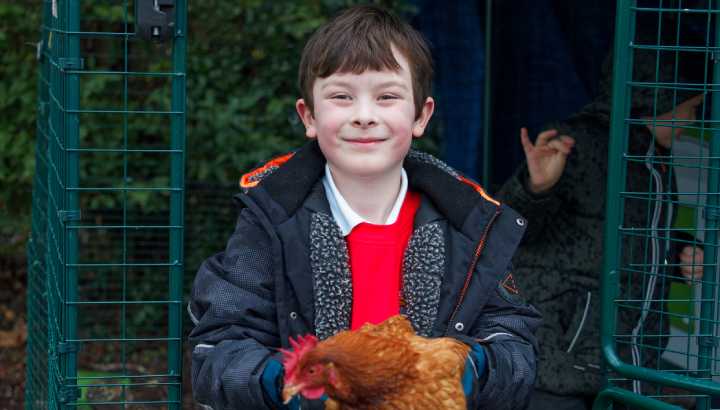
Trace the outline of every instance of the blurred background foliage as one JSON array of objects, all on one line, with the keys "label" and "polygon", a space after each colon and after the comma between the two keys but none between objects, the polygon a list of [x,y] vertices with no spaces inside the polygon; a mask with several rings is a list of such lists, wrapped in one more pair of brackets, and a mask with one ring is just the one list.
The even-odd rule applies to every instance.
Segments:
[{"label": "blurred background foliage", "polygon": [[34,171],[34,149],[35,137],[37,68],[35,43],[38,41],[41,17],[39,10],[29,14],[25,2],[1,2],[0,7],[0,94],[0,183],[0,250],[0,255],[22,252],[29,227],[31,184]]},{"label": "blurred background foliage", "polygon": [[[185,223],[185,297],[201,261],[222,249],[233,230],[236,214],[231,197],[239,191],[238,181],[243,172],[276,155],[299,147],[305,142],[304,130],[295,113],[297,66],[304,43],[311,33],[337,11],[360,0],[253,0],[223,1],[188,1],[186,192]],[[41,34],[43,0],[15,2],[0,0],[0,193],[0,280],[14,285],[0,295],[0,308],[19,316],[25,316],[25,248],[29,236],[38,113],[37,91],[39,79],[37,49]],[[121,116],[99,113],[108,110],[170,110],[170,82],[167,77],[129,77],[125,85],[121,76],[97,74],[80,77],[80,107],[98,111],[80,118],[80,146],[91,148],[167,148],[170,132],[167,116]],[[135,186],[166,187],[170,173],[168,155],[87,153],[80,160],[80,186],[102,187]],[[134,224],[162,225],[167,219],[168,195],[140,190],[123,193],[108,191],[84,193],[80,198],[83,222],[114,225],[123,222],[123,206]],[[90,38],[80,41],[84,69],[111,72],[123,71],[126,63],[130,71],[171,72],[169,47],[159,44]],[[80,236],[82,257],[91,260],[115,260],[119,242],[133,258],[156,261],[168,258],[167,237],[144,231],[129,233],[126,239],[114,236],[118,231],[100,230],[87,237]],[[130,29],[123,0],[104,1],[81,0],[81,30],[123,32]],[[163,275],[133,271],[129,297],[136,299],[160,299],[167,284]],[[120,285],[111,273],[87,271],[82,291],[96,299],[111,299]],[[165,325],[167,312],[153,304],[139,306],[126,326],[131,333],[157,325],[157,331]],[[25,350],[20,344],[0,362],[0,367],[21,369]],[[406,0],[376,0],[410,20],[415,12]],[[83,329],[88,332],[103,332],[114,321],[110,311],[105,319]],[[11,407],[21,407],[22,393],[0,394],[0,407],[10,399]],[[112,351],[86,355],[100,364],[115,360]],[[18,370],[11,381],[0,375],[0,384],[22,385],[23,371]],[[421,147],[437,153],[436,137],[420,139]],[[10,329],[15,320],[0,317],[0,330]],[[185,334],[192,328],[187,315],[183,315]],[[126,1],[132,11],[133,0]]]},{"label": "blurred background foliage", "polygon": [[[238,180],[243,173],[270,158],[301,146],[305,141],[304,130],[293,107],[298,96],[297,67],[304,44],[311,33],[338,10],[360,1],[352,0],[265,1],[259,0],[188,2],[186,190],[185,225],[185,294],[187,298],[195,272],[204,259],[223,249],[233,229],[236,216],[232,196],[239,191]],[[29,237],[32,184],[35,165],[38,72],[37,45],[40,38],[42,0],[0,3],[0,124],[0,255],[0,259],[15,260],[17,266],[24,266],[25,246]],[[80,117],[80,143],[83,148],[168,148],[170,131],[167,116],[129,116],[124,120],[116,115],[98,113],[107,110],[171,110],[171,78],[160,76],[129,77],[124,85],[122,76],[100,74],[80,76],[80,107],[98,112]],[[82,155],[80,162],[80,185],[90,187],[164,187],[168,185],[169,155],[103,153]],[[127,42],[88,38],[80,43],[85,70],[113,72],[124,70],[150,72],[172,72],[169,46],[134,40]],[[123,223],[123,209],[138,224],[162,224],[167,219],[168,196],[139,189],[125,193],[108,191],[80,195],[82,220],[109,225]],[[123,32],[130,29],[123,1],[103,2],[84,0],[81,4],[81,31]],[[151,260],[167,259],[167,237],[135,233],[127,237],[127,251]],[[83,257],[112,261],[117,250],[112,244],[124,241],[103,231],[104,236],[81,237]],[[141,281],[148,286],[132,288],[138,299],[151,295],[153,289],[163,289],[163,275],[148,275]],[[165,313],[149,304],[134,316],[137,322],[128,325],[140,328],[144,322],[160,320]],[[406,0],[377,0],[380,4],[411,20],[415,12]],[[416,142],[424,149],[437,154],[436,128],[431,128],[426,137]],[[185,317],[184,331],[192,327]],[[24,283],[24,268],[18,279]]]},{"label": "blurred background foliage", "polygon": [[[211,216],[218,219],[218,212],[229,212],[218,225],[223,242],[230,233],[226,218],[234,218],[230,198],[237,189],[237,182],[242,172],[275,155],[296,148],[304,142],[304,131],[294,111],[294,103],[299,94],[296,86],[297,66],[302,48],[308,36],[339,9],[360,2],[347,0],[281,1],[243,0],[234,2],[212,1],[189,1],[189,26],[187,60],[187,158],[186,166],[188,229],[200,232],[217,226],[208,226],[201,229],[190,226]],[[41,21],[41,0],[28,2],[0,2],[0,79],[0,168],[0,254],[23,254],[29,226],[35,142],[37,105],[36,93],[38,78],[36,51]],[[99,108],[117,107],[122,104],[122,92],[116,76],[87,76],[81,84],[81,100]],[[123,22],[124,7],[83,1],[83,14],[97,17],[97,21],[83,21],[83,29],[110,30],[99,25],[112,21]],[[152,83],[153,78],[144,78],[147,92],[129,101],[136,108],[163,109],[169,106],[168,84]],[[112,182],[121,161],[119,156],[116,161],[86,161],[80,172],[94,183]],[[167,124],[141,123],[142,130],[136,134],[137,143],[146,146],[162,144],[167,138],[155,136],[168,132]],[[118,51],[102,43],[84,45],[85,66],[103,68],[102,57]],[[403,0],[375,1],[410,19],[416,11]],[[93,146],[110,145],[109,141],[100,140],[103,134],[81,127],[81,141]],[[147,158],[136,175],[158,175],[156,168],[166,166],[161,158]],[[148,211],[157,206],[152,196],[133,194],[127,199]],[[118,206],[116,197],[98,197],[84,206],[107,208]],[[218,251],[218,243],[206,237],[196,243],[208,249],[192,249],[207,256],[211,250]],[[162,57],[156,62],[145,62],[143,69],[148,71],[165,69],[168,59]],[[437,152],[437,139],[431,136],[420,141],[422,148]],[[162,186],[168,182],[161,178],[153,180],[143,179],[141,183]],[[188,269],[197,269],[197,261],[189,258]],[[194,239],[193,232],[189,231],[185,238]]]},{"label": "blurred background foliage", "polygon": [[[297,84],[297,69],[302,49],[309,35],[339,9],[360,2],[344,0],[280,1],[245,0],[237,2],[190,2],[189,14],[188,85],[186,230],[185,237],[187,285],[204,258],[221,250],[232,231],[236,215],[230,197],[238,191],[238,181],[241,174],[269,158],[298,147],[305,142],[304,129],[295,112],[294,104],[299,95]],[[410,19],[416,11],[403,0],[376,1]],[[431,136],[418,141],[425,148],[437,153],[436,138]]]},{"label": "blurred background foliage", "polygon": [[[338,9],[357,2],[336,0],[314,1],[286,1],[274,2],[247,0],[236,2],[211,2],[215,6],[199,2],[190,2],[190,46],[188,50],[188,175],[191,180],[236,181],[240,172],[272,156],[303,143],[304,130],[295,113],[294,104],[299,94],[296,87],[297,67],[302,48],[308,36]],[[405,14],[412,13],[412,9],[395,0],[378,2]]]}]

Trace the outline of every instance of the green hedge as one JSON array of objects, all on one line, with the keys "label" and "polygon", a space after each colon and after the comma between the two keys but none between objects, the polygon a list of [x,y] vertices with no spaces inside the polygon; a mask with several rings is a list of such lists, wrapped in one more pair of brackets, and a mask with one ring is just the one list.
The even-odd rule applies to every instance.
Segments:
[{"label": "green hedge", "polygon": [[[296,83],[297,67],[302,49],[308,36],[339,9],[358,1],[246,1],[237,5],[227,1],[215,7],[202,2],[191,2],[188,59],[188,131],[186,231],[185,238],[186,294],[196,271],[202,260],[223,248],[232,231],[236,215],[230,200],[232,194],[238,191],[238,180],[242,173],[262,161],[304,144],[304,129],[295,112],[294,104],[299,95]],[[380,2],[408,16],[413,11],[398,0]],[[432,137],[423,142],[432,148]]]},{"label": "green hedge", "polygon": [[[189,29],[187,63],[187,156],[186,181],[233,187],[241,173],[265,159],[303,144],[304,132],[293,107],[298,94],[296,83],[297,65],[302,47],[309,34],[340,8],[358,2],[346,0],[284,1],[243,0],[234,2],[214,1],[189,1]],[[39,40],[42,1],[32,1],[0,4],[0,79],[0,127],[0,226],[0,252],[20,252],[29,226],[30,202],[34,165],[37,71],[35,43]],[[410,17],[414,11],[401,0],[383,0],[377,2]],[[99,77],[94,86],[89,81],[81,94],[88,98],[95,91],[113,88]],[[434,150],[436,137],[422,139],[425,149]],[[9,237],[20,238],[10,250],[7,245]],[[152,90],[147,96],[152,102]],[[188,213],[198,210],[188,208]]]},{"label": "green hedge", "polygon": [[31,183],[34,170],[34,137],[35,133],[37,72],[36,67],[36,43],[39,39],[40,21],[40,1],[33,0],[26,2],[10,2],[0,3],[0,76],[0,144],[0,229],[0,253],[15,252],[22,248],[27,229],[30,210]]},{"label": "green hedge", "polygon": [[[295,113],[294,104],[299,95],[296,85],[297,66],[302,48],[308,36],[336,10],[357,1],[326,1],[272,1],[216,2],[224,5],[213,7],[204,2],[191,2],[190,14],[191,35],[188,53],[188,153],[188,175],[191,180],[226,182],[237,180],[242,171],[273,155],[303,143],[304,131]],[[396,10],[409,11],[401,8],[398,0],[380,2]]]}]

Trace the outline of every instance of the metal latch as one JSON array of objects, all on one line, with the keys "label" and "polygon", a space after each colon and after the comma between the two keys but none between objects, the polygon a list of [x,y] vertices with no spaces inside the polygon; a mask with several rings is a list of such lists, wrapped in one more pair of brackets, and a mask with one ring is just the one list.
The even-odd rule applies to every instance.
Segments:
[{"label": "metal latch", "polygon": [[58,217],[62,222],[77,221],[81,221],[82,219],[81,211],[79,210],[58,210],[57,213]]},{"label": "metal latch", "polygon": [[57,347],[57,351],[59,354],[78,353],[80,349],[79,347],[79,343],[75,342],[60,342]]},{"label": "metal latch", "polygon": [[83,70],[84,66],[84,60],[81,58],[58,58],[58,64],[62,70]]},{"label": "metal latch", "polygon": [[80,389],[76,387],[69,387],[65,386],[61,387],[57,393],[57,398],[59,402],[64,404],[76,401],[81,395]]},{"label": "metal latch", "polygon": [[173,37],[175,25],[175,0],[135,0],[136,24],[136,35],[145,40],[150,40],[163,41]]}]

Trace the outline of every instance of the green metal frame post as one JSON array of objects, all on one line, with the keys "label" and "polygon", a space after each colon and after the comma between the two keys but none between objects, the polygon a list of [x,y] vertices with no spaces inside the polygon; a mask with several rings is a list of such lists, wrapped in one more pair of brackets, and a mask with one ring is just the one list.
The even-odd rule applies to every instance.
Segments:
[{"label": "green metal frame post", "polygon": [[[712,377],[713,353],[717,348],[713,317],[716,312],[716,302],[717,270],[705,269],[705,274],[715,276],[709,280],[705,277],[702,282],[700,308],[700,319],[698,341],[698,361],[699,377],[708,379]],[[720,130],[714,127],[710,144],[710,153],[708,166],[707,199],[705,211],[705,244],[708,249],[717,249],[718,241],[718,230],[720,215],[720,160]],[[711,120],[720,120],[720,90],[713,88],[712,95]],[[707,266],[717,266],[717,252],[705,252],[703,264]],[[698,399],[696,410],[710,410],[710,401],[706,396]],[[713,83],[717,85],[720,81],[720,64],[715,60],[712,73]],[[720,45],[720,19],[715,13],[715,32],[714,45]]]},{"label": "green metal frame post", "polygon": [[186,68],[186,47],[187,33],[186,14],[187,6],[185,0],[176,0],[176,23],[173,47],[173,70],[175,74],[172,80],[172,87],[171,152],[170,203],[170,226],[180,228],[172,228],[170,234],[170,258],[171,264],[169,282],[170,295],[169,320],[169,341],[168,352],[169,374],[177,377],[178,383],[171,386],[169,390],[169,399],[172,409],[180,410],[181,398],[182,341],[182,301],[184,265],[183,260],[184,187],[185,144]]},{"label": "green metal frame post", "polygon": [[[79,117],[78,112],[80,103],[79,90],[79,76],[72,70],[63,73],[65,89],[64,97],[65,137],[63,151],[65,166],[65,212],[60,222],[62,226],[65,245],[64,277],[62,295],[62,326],[63,330],[62,341],[64,347],[62,372],[63,378],[63,402],[74,402],[76,398],[74,388],[64,386],[77,379],[77,355],[73,342],[77,337],[77,310],[78,262],[78,243],[77,230],[67,228],[79,210],[79,158],[77,149],[79,145]],[[72,62],[80,62],[80,46],[78,34],[80,30],[80,0],[66,0],[64,9],[66,22],[64,38],[65,46],[65,58]],[[67,403],[65,407],[72,408]]]}]

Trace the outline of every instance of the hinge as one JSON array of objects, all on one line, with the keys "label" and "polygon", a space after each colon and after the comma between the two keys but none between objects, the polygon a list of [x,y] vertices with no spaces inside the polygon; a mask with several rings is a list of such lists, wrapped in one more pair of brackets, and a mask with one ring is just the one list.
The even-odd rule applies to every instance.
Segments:
[{"label": "hinge", "polygon": [[716,207],[708,206],[703,207],[703,212],[706,220],[716,220],[720,219],[720,210]]},{"label": "hinge", "polygon": [[77,342],[60,342],[57,346],[57,351],[59,354],[76,353],[80,350],[79,347],[79,343]]},{"label": "hinge", "polygon": [[76,387],[61,387],[58,392],[58,401],[62,403],[75,402],[80,396],[80,389]]},{"label": "hinge", "polygon": [[37,61],[41,61],[43,56],[44,47],[44,43],[45,44],[43,39],[42,39],[37,43],[36,44],[36,59]]},{"label": "hinge", "polygon": [[698,345],[703,347],[712,348],[716,348],[718,345],[718,338],[713,336],[699,336],[698,339]]},{"label": "hinge", "polygon": [[63,222],[74,221],[80,221],[81,219],[81,211],[79,210],[61,210],[57,211],[59,219]]},{"label": "hinge", "polygon": [[176,0],[143,0],[145,1],[136,0],[135,5],[136,27],[136,35],[146,40],[153,40],[160,41],[170,39],[175,35],[182,35],[182,30],[175,30],[176,5]]},{"label": "hinge", "polygon": [[83,70],[84,64],[84,60],[81,58],[59,58],[58,60],[60,68],[63,70]]}]

